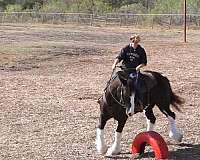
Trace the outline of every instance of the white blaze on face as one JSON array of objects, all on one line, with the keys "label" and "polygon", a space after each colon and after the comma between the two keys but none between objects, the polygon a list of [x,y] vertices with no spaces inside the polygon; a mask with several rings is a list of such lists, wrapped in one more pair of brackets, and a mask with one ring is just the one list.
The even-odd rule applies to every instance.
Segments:
[{"label": "white blaze on face", "polygon": [[128,116],[132,116],[134,114],[135,102],[134,104],[135,97],[135,93],[131,93],[133,94],[130,96],[130,99],[131,107],[127,109],[127,114]]}]

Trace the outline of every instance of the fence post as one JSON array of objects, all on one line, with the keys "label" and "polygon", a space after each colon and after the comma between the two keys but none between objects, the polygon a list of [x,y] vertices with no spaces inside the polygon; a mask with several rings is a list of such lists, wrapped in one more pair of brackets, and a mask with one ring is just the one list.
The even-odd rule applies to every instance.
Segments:
[{"label": "fence post", "polygon": [[55,18],[53,13],[52,25],[53,23],[54,25],[54,18]]},{"label": "fence post", "polygon": [[184,0],[184,40],[185,44],[187,40],[187,4],[186,0]]},{"label": "fence post", "polygon": [[119,14],[120,22],[120,28],[122,25],[122,18],[121,14]]},{"label": "fence post", "polygon": [[196,18],[198,19],[198,26],[200,26],[200,18]]},{"label": "fence post", "polygon": [[78,19],[78,24],[80,24],[80,14],[78,12],[78,18],[77,21]]},{"label": "fence post", "polygon": [[[23,23],[23,18],[24,14],[22,12],[21,17],[21,23]],[[18,16],[19,18],[19,15]]]},{"label": "fence post", "polygon": [[188,31],[190,26],[191,20],[191,15],[189,15],[189,16],[187,25]]},{"label": "fence post", "polygon": [[90,14],[90,26],[94,25],[93,24],[93,14],[94,13]]},{"label": "fence post", "polygon": [[106,12],[106,16],[105,25],[107,25],[108,15]]},{"label": "fence post", "polygon": [[170,15],[170,22],[169,26],[170,24],[169,29],[171,29],[172,21],[172,15]]},{"label": "fence post", "polygon": [[5,13],[3,13],[2,16],[2,23],[4,23],[4,19]]},{"label": "fence post", "polygon": [[47,15],[46,17],[46,13],[45,13],[43,14],[42,15],[42,23],[45,23]]},{"label": "fence post", "polygon": [[137,14],[136,18],[137,16],[136,21],[136,26],[139,26],[139,16]]},{"label": "fence post", "polygon": [[0,23],[2,23],[3,17],[3,13],[0,13],[1,15],[1,19]]},{"label": "fence post", "polygon": [[152,15],[152,30],[154,27],[154,15]]}]

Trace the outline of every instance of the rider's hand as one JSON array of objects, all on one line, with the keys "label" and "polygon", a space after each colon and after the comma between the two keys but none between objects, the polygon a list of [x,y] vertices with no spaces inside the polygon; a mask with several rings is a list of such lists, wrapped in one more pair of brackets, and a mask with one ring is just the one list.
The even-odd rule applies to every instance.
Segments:
[{"label": "rider's hand", "polygon": [[114,63],[112,66],[112,70],[113,70],[117,67],[116,66]]},{"label": "rider's hand", "polygon": [[136,71],[139,72],[142,67],[143,69],[143,67],[147,65],[145,64],[140,64],[140,65],[136,67]]},{"label": "rider's hand", "polygon": [[115,60],[112,66],[112,70],[115,70],[116,66],[119,62],[119,59],[115,59]]},{"label": "rider's hand", "polygon": [[139,72],[140,71],[140,67],[138,67],[140,66],[136,67],[136,72]]}]

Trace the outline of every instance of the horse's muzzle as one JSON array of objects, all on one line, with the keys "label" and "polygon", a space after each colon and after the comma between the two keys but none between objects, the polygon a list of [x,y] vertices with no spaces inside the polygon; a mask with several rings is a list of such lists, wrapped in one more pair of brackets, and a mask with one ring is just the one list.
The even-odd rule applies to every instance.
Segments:
[{"label": "horse's muzzle", "polygon": [[129,118],[130,117],[134,115],[132,113],[128,113]]},{"label": "horse's muzzle", "polygon": [[126,113],[129,117],[132,116],[133,116],[134,112],[134,108],[130,106],[132,105],[130,103],[126,109]]}]

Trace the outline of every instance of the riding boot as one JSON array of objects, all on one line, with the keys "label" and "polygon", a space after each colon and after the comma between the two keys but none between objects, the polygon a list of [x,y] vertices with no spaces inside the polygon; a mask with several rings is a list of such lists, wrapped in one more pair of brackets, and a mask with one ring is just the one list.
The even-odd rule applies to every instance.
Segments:
[{"label": "riding boot", "polygon": [[138,73],[138,76],[135,83],[135,89],[136,87],[135,94],[135,112],[143,112],[143,107],[144,109],[143,104],[143,99],[141,93],[141,75],[142,74]]}]

